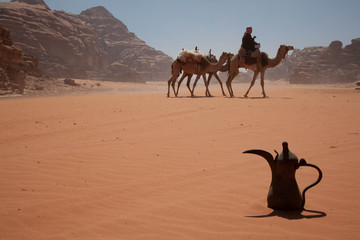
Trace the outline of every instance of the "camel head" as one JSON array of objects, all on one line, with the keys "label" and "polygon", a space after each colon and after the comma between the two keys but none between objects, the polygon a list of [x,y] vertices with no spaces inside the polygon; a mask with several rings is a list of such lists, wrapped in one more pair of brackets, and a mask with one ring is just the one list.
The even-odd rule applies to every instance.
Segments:
[{"label": "camel head", "polygon": [[281,45],[278,51],[281,55],[282,59],[284,59],[288,52],[288,51],[293,50],[294,50],[294,47],[293,46]]},{"label": "camel head", "polygon": [[234,54],[230,53],[229,52],[228,60],[227,58],[226,62],[224,66],[227,66],[228,69],[230,69],[230,65],[232,57],[234,57]]}]

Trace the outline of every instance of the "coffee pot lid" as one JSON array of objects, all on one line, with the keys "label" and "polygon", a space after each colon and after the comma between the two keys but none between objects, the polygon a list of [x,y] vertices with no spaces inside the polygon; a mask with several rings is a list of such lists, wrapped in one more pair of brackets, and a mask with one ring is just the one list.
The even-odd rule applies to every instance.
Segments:
[{"label": "coffee pot lid", "polygon": [[289,147],[288,149],[288,144],[287,142],[283,142],[282,145],[283,146],[283,150],[277,158],[276,160],[281,161],[287,161],[291,160],[295,161],[294,160],[298,161],[298,158],[294,153],[290,152]]}]

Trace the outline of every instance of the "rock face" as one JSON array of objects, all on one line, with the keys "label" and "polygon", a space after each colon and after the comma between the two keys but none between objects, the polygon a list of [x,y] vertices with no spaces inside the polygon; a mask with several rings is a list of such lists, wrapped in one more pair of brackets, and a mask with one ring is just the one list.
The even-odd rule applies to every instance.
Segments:
[{"label": "rock face", "polygon": [[85,77],[87,69],[98,71],[105,69],[106,63],[106,52],[100,51],[98,39],[90,28],[86,27],[82,22],[73,15],[62,12],[50,11],[48,7],[41,4],[29,4],[25,0],[21,2],[15,1],[8,3],[0,3],[0,24],[10,29],[16,46],[20,48],[25,52],[36,57],[40,60],[39,66],[43,70],[44,74],[57,77],[63,77],[69,75],[76,77]]},{"label": "rock face", "polygon": [[37,77],[41,77],[42,73],[38,68],[38,61],[36,58],[26,54],[23,54],[21,50],[13,46],[13,41],[10,36],[10,31],[7,29],[0,26],[0,94],[4,94],[16,92],[19,93],[23,93],[25,85],[25,80],[26,74],[32,75]]},{"label": "rock face", "polygon": [[39,5],[44,7],[50,10],[50,9],[47,4],[46,4],[44,0],[11,0],[11,2],[21,2],[34,5]]},{"label": "rock face", "polygon": [[169,75],[169,71],[172,60],[169,56],[148,46],[134,34],[129,32],[126,26],[120,21],[115,18],[104,7],[98,7],[87,10],[78,15],[72,14],[62,11],[51,11],[43,0],[14,0],[0,3],[0,24],[11,30],[15,45],[20,48],[26,53],[38,58],[40,67],[46,75],[56,77],[93,78],[116,81],[134,81],[157,80],[165,74]]},{"label": "rock face", "polygon": [[151,80],[158,80],[169,77],[170,67],[173,59],[162,52],[154,49],[141,40],[133,33],[129,32],[126,26],[121,21],[117,19],[107,10],[103,7],[95,7],[82,12],[81,12],[80,17],[96,34],[99,38],[101,48],[106,52],[108,57],[107,59],[111,66],[112,67],[126,66],[140,74],[143,78]]},{"label": "rock face", "polygon": [[278,79],[283,78],[288,79],[290,83],[312,84],[319,83],[345,83],[358,81],[360,78],[360,38],[353,39],[351,44],[344,47],[341,41],[334,41],[327,47],[308,47],[301,50],[296,50],[284,61],[276,68],[269,70],[266,77],[269,79]]}]

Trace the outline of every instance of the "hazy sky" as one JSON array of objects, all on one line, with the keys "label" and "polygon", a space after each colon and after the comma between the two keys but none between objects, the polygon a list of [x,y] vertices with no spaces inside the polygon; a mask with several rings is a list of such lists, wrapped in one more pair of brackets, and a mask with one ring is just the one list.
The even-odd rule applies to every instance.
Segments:
[{"label": "hazy sky", "polygon": [[257,41],[261,43],[261,50],[269,53],[270,57],[274,57],[278,48],[282,44],[292,45],[296,48],[301,49],[308,46],[327,46],[334,40],[341,40],[344,46],[351,43],[351,39],[360,38],[360,0],[259,0],[255,1],[241,0],[44,0],[52,10],[63,10],[71,13],[78,14],[82,11],[95,6],[104,6],[117,18],[127,25],[128,29],[149,45],[175,58],[182,48],[193,49],[196,45],[205,54],[211,49],[218,56],[224,51],[235,53],[239,49],[244,31],[247,26],[253,26],[253,35],[257,36]]}]

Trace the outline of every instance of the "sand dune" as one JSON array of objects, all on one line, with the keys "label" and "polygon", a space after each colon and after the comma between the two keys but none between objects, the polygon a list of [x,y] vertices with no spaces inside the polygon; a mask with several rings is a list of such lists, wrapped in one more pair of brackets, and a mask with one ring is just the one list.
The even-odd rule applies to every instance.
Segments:
[{"label": "sand dune", "polygon": [[[255,86],[248,99],[237,97],[233,98],[221,97],[217,85],[211,85],[213,98],[198,97],[190,98],[185,87],[181,90],[179,98],[166,98],[166,90],[128,94],[105,93],[76,96],[59,96],[28,98],[21,97],[0,99],[1,119],[0,150],[0,239],[192,239],[328,239],[359,239],[360,211],[360,164],[359,160],[360,152],[360,92],[349,88],[288,86],[280,88],[268,86],[267,93],[270,97],[263,100],[259,87]],[[270,181],[270,170],[265,160],[257,156],[241,154],[244,150],[259,148],[271,152],[275,149],[281,151],[281,141],[288,141],[292,152],[321,168],[324,175],[322,182],[308,191],[304,213],[276,212],[266,207],[266,197]],[[313,169],[301,167],[296,176],[301,189],[315,180],[317,176]],[[234,85],[235,96],[246,91],[242,85]],[[203,93],[201,86],[195,91],[200,97]]]}]

